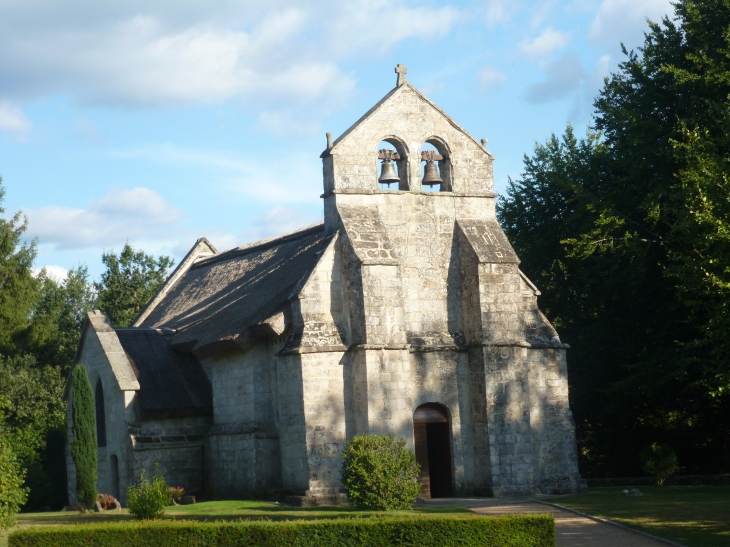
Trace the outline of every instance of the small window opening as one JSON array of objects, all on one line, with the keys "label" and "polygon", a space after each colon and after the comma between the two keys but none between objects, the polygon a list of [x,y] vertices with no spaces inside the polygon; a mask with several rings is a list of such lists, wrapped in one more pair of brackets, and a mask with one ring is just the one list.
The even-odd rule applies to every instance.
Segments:
[{"label": "small window opening", "polygon": [[420,152],[420,159],[423,164],[421,185],[423,191],[430,192],[451,191],[451,173],[449,157],[445,146],[440,142],[434,139],[428,139],[422,146]]},{"label": "small window opening", "polygon": [[382,190],[408,190],[408,164],[404,146],[394,138],[389,138],[380,142],[377,149],[378,175],[378,188]]},{"label": "small window opening", "polygon": [[103,388],[100,377],[96,385],[95,396],[96,426],[97,432],[97,442],[99,447],[106,447],[106,435],[105,410]]}]

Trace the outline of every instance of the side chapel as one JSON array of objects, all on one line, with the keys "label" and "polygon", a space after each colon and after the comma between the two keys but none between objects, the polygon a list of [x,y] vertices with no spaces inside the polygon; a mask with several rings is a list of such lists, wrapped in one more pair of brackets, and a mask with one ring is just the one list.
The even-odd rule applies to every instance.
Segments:
[{"label": "side chapel", "polygon": [[[130,328],[114,328],[98,310],[87,316],[76,360],[86,366],[96,395],[100,490],[126,502],[126,487],[157,461],[168,482],[209,499],[248,498],[279,493],[305,505],[346,502],[339,476],[344,444],[355,435],[392,433],[407,440],[421,466],[422,497],[576,492],[585,487],[578,470],[574,424],[568,402],[567,348],[537,305],[538,289],[519,269],[520,262],[497,221],[493,188],[493,157],[486,148],[407,81],[405,67],[397,65],[397,85],[336,140],[328,139],[323,155],[324,223],[220,253],[206,238],[199,239]],[[67,453],[69,496],[75,502],[75,466]]]}]

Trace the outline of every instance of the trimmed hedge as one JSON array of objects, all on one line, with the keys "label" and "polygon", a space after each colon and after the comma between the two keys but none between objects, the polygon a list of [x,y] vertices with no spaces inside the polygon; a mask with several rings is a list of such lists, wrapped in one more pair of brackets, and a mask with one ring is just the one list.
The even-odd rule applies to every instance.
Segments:
[{"label": "trimmed hedge", "polygon": [[385,547],[389,546],[438,547],[456,546],[467,547],[556,547],[554,519],[551,515],[511,515],[491,517],[469,516],[431,516],[352,518],[328,520],[214,522],[178,521],[77,525],[53,527],[40,527],[16,531],[9,536],[9,547],[201,547],[212,545],[219,547],[279,547],[283,546],[314,547],[332,546],[343,547]]}]

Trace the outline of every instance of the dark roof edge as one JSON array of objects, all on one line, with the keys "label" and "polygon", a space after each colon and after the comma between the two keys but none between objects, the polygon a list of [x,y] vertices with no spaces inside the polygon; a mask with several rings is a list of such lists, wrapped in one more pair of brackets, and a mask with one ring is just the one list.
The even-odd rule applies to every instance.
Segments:
[{"label": "dark roof edge", "polygon": [[208,258],[204,258],[195,262],[190,269],[194,269],[216,263],[222,261],[275,247],[282,244],[297,240],[310,235],[324,230],[324,223],[317,223],[280,236],[276,236],[229,250]]},{"label": "dark roof edge", "polygon": [[204,237],[198,239],[191,249],[155,294],[148,302],[144,309],[140,313],[131,324],[132,327],[139,327],[162,301],[166,295],[193,265],[196,259],[202,255],[206,256],[218,254],[217,249]]}]

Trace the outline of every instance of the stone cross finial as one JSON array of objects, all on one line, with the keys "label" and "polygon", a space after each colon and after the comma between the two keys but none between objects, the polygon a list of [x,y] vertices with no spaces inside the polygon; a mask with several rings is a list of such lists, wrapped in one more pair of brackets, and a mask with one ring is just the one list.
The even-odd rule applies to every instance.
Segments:
[{"label": "stone cross finial", "polygon": [[396,67],[395,71],[398,75],[397,81],[397,85],[398,87],[406,83],[406,77],[407,69],[404,65],[399,63]]}]

